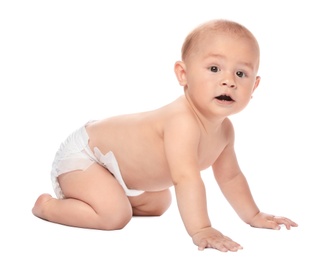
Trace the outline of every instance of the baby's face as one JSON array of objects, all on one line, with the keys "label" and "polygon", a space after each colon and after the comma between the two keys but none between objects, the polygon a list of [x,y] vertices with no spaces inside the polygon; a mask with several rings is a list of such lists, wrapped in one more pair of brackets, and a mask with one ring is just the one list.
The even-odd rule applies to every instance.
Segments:
[{"label": "baby's face", "polygon": [[185,62],[187,82],[185,88],[185,92],[198,110],[209,115],[218,116],[216,115],[227,116],[239,112],[247,105],[251,98],[253,92],[259,83],[260,79],[257,75],[259,64],[259,49],[255,41],[251,38],[243,36],[242,37],[225,33],[210,32],[201,37],[190,54]]}]

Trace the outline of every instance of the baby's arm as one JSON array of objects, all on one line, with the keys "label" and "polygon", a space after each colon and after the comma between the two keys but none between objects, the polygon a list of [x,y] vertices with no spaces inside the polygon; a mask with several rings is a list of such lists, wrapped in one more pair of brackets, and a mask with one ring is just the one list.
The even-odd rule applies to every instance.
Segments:
[{"label": "baby's arm", "polygon": [[205,188],[200,175],[200,170],[198,160],[198,148],[200,136],[197,123],[193,124],[194,119],[183,119],[173,120],[166,126],[164,135],[166,155],[175,189],[176,197],[178,206],[183,222],[188,233],[201,251],[206,247],[211,247],[223,251],[236,251],[242,247],[236,243],[216,230],[212,228],[208,215]]},{"label": "baby's arm", "polygon": [[280,225],[284,224],[288,230],[292,226],[297,226],[296,223],[284,217],[277,217],[261,212],[255,203],[246,179],[239,167],[234,149],[234,131],[231,122],[228,127],[228,144],[213,166],[215,177],[224,195],[234,209],[243,221],[254,227],[276,229],[280,229]]}]

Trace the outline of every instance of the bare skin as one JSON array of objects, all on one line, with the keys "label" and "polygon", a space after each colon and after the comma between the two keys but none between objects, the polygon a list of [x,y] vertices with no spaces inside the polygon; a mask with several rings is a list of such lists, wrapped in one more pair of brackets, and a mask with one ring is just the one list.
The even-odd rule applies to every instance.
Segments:
[{"label": "bare skin", "polygon": [[238,164],[234,149],[234,133],[233,126],[228,116],[239,112],[245,108],[261,79],[256,75],[259,64],[259,51],[254,39],[248,35],[242,37],[224,32],[205,33],[200,39],[197,48],[183,61],[176,62],[175,71],[178,82],[184,89],[185,94],[171,103],[156,110],[135,114],[118,116],[94,122],[86,126],[86,130],[90,137],[89,145],[92,150],[96,147],[104,154],[112,151],[117,159],[125,184],[131,189],[142,190],[146,192],[136,197],[128,197],[116,179],[102,166],[94,164],[86,170],[70,172],[59,176],[59,182],[66,198],[61,200],[52,197],[48,194],[43,194],[38,198],[32,211],[38,217],[61,224],[79,227],[109,230],[121,229],[129,222],[133,215],[150,216],[159,216],[167,210],[171,202],[170,187],[174,186],[179,210],[186,229],[200,250],[208,247],[217,249],[223,252],[243,249],[240,245],[212,227],[208,216],[205,189],[200,172],[211,166],[218,185],[226,198],[244,222],[254,227],[277,229],[284,225],[289,229],[298,225],[288,218],[275,216],[261,212],[255,203],[246,180]]}]

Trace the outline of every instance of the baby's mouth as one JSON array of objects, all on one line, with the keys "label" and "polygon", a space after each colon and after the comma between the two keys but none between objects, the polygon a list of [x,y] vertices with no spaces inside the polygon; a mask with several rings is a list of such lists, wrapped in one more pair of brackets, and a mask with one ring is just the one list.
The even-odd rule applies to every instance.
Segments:
[{"label": "baby's mouth", "polygon": [[220,95],[216,97],[215,98],[221,101],[230,101],[228,102],[234,101],[229,95],[223,94],[221,95]]}]

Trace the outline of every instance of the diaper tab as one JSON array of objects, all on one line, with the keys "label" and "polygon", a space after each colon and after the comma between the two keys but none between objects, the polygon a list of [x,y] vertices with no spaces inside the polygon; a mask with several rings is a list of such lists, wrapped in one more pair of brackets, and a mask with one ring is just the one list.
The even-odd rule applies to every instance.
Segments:
[{"label": "diaper tab", "polygon": [[105,155],[103,155],[101,151],[96,147],[94,149],[95,158],[96,157],[100,163],[101,164],[111,172],[123,188],[127,196],[137,196],[143,193],[144,193],[144,191],[128,189],[122,177],[119,167],[118,163],[112,151],[110,151]]}]

